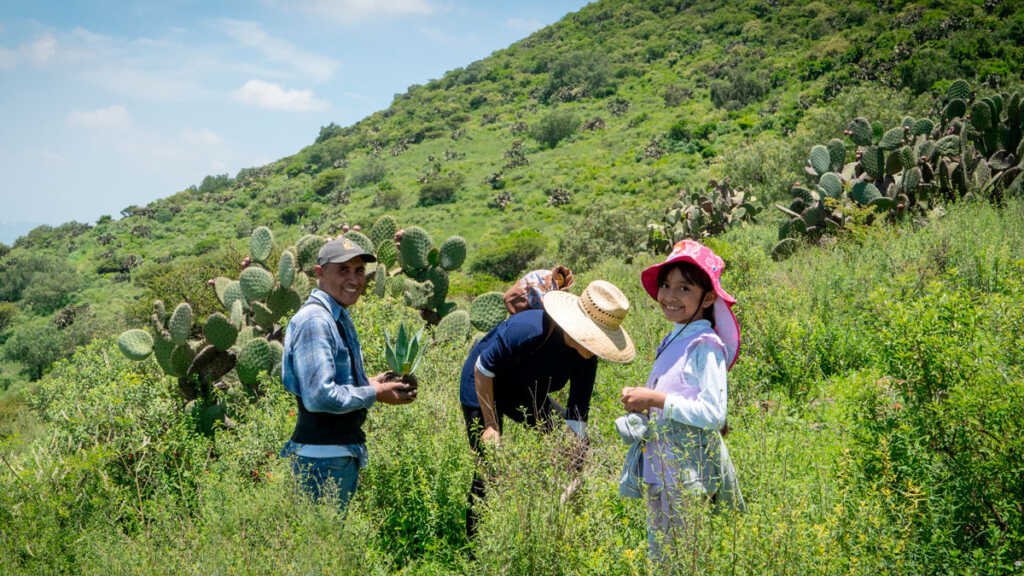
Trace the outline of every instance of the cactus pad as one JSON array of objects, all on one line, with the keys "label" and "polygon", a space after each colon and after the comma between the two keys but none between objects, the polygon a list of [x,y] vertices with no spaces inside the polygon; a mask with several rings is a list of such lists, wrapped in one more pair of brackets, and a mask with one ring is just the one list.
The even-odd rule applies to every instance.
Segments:
[{"label": "cactus pad", "polygon": [[808,160],[808,163],[815,172],[817,174],[823,174],[829,171],[831,163],[831,157],[828,148],[819,144],[812,147]]},{"label": "cactus pad", "polygon": [[878,144],[879,147],[884,150],[892,150],[902,146],[904,135],[904,128],[900,126],[892,128],[885,132]]},{"label": "cactus pad", "polygon": [[941,156],[955,156],[960,154],[960,139],[958,135],[953,134],[944,137],[937,142],[936,145],[938,152]]},{"label": "cactus pad", "polygon": [[208,317],[204,328],[205,339],[218,350],[227,350],[234,344],[238,334],[238,328],[226,317],[222,314],[218,313],[213,313]]},{"label": "cactus pad", "polygon": [[244,345],[238,355],[236,367],[239,381],[252,390],[258,383],[258,376],[261,371],[270,371],[273,367],[273,353],[267,340],[260,338],[253,338]]},{"label": "cactus pad", "polygon": [[930,119],[924,118],[925,119],[920,119],[915,122],[911,129],[911,134],[915,136],[919,136],[923,135],[926,136],[930,134],[934,127],[933,123]]},{"label": "cactus pad", "polygon": [[819,185],[826,195],[833,198],[842,198],[843,186],[840,176],[832,172],[826,172],[821,177],[819,181]]},{"label": "cactus pad", "polygon": [[396,264],[398,255],[398,252],[393,241],[391,240],[385,240],[384,242],[376,244],[377,251],[376,252],[377,261],[382,264],[390,268]]},{"label": "cactus pad", "polygon": [[325,242],[324,238],[314,235],[305,235],[296,244],[296,255],[298,262],[299,268],[304,271],[311,271],[316,263],[316,259],[319,251]]},{"label": "cactus pad", "polygon": [[245,313],[242,299],[237,299],[232,304],[229,319],[233,326],[240,330],[243,326],[245,322]]},{"label": "cactus pad", "polygon": [[270,310],[273,315],[275,320],[285,315],[298,309],[302,304],[302,299],[298,292],[293,289],[286,289],[279,286],[271,292],[266,301],[266,305]]},{"label": "cactus pad", "polygon": [[394,244],[394,236],[398,228],[396,219],[392,216],[388,215],[382,215],[372,226],[369,232],[369,236],[375,246],[379,250],[382,245],[386,243]]},{"label": "cactus pad", "polygon": [[251,266],[243,270],[239,278],[239,282],[246,301],[251,302],[265,299],[273,288],[274,284],[274,280],[273,276],[269,271],[257,266]]},{"label": "cactus pad", "polygon": [[286,289],[290,288],[295,278],[296,268],[296,258],[292,252],[287,250],[281,253],[278,265],[278,282],[281,287]]},{"label": "cactus pad", "polygon": [[965,100],[969,98],[971,91],[969,83],[962,79],[957,79],[947,88],[946,97],[949,100],[958,99]]},{"label": "cactus pad", "polygon": [[191,331],[192,317],[192,311],[191,306],[187,303],[180,303],[173,312],[168,323],[168,329],[171,335],[172,340],[177,344],[183,344],[188,338]]},{"label": "cactus pad", "polygon": [[375,243],[367,236],[358,231],[351,230],[351,231],[345,233],[344,237],[356,244],[365,251],[371,254],[375,254]]},{"label": "cactus pad", "polygon": [[459,269],[465,261],[467,252],[467,244],[464,238],[460,236],[451,236],[444,241],[439,248],[440,260],[440,266],[447,271],[451,271]]},{"label": "cactus pad", "polygon": [[975,102],[971,107],[971,123],[978,131],[985,131],[992,127],[993,112],[991,106],[986,102]]},{"label": "cactus pad", "polygon": [[239,281],[232,281],[224,288],[224,296],[223,305],[229,310],[233,310],[234,303],[237,301],[241,303],[243,310],[246,306],[246,300],[241,285]]},{"label": "cactus pad", "polygon": [[862,117],[857,117],[850,122],[848,126],[849,135],[853,142],[859,146],[868,146],[872,144],[873,134],[873,130],[868,120]]},{"label": "cactus pad", "polygon": [[829,152],[830,160],[830,171],[837,172],[841,170],[845,164],[846,152],[846,147],[842,140],[834,138],[827,143],[827,148]]},{"label": "cactus pad", "polygon": [[950,120],[956,118],[965,116],[967,111],[967,106],[965,101],[961,99],[952,99],[946,106],[943,112],[943,115],[946,120]]},{"label": "cactus pad", "polygon": [[117,342],[120,350],[129,359],[138,361],[143,360],[149,356],[153,350],[153,339],[148,331],[139,329],[133,329],[124,332],[120,335]]},{"label": "cactus pad", "polygon": [[187,371],[187,375],[198,375],[203,383],[208,385],[219,380],[236,366],[236,357],[234,353],[228,350],[222,350],[212,345],[207,345],[194,358]]},{"label": "cactus pad", "polygon": [[449,280],[447,272],[443,268],[437,267],[431,267],[426,274],[426,279],[432,283],[433,287],[433,293],[432,297],[428,303],[428,307],[436,309],[444,303],[447,296],[449,284]]},{"label": "cactus pad", "polygon": [[273,235],[269,228],[261,226],[253,230],[250,239],[250,254],[253,260],[257,262],[264,263],[270,255],[273,249]]},{"label": "cactus pad", "polygon": [[861,181],[854,184],[850,192],[850,198],[862,206],[868,205],[873,200],[881,196],[881,194],[875,185],[865,181]]},{"label": "cactus pad", "polygon": [[479,296],[472,302],[470,314],[471,323],[473,327],[482,332],[488,332],[498,325],[507,317],[508,313],[504,303],[504,298],[502,293],[498,292],[488,292]]},{"label": "cactus pad", "polygon": [[437,342],[448,342],[458,344],[463,344],[468,340],[471,334],[471,326],[469,313],[464,310],[454,310],[443,317],[434,330],[434,337]]},{"label": "cactus pad", "polygon": [[400,251],[403,268],[415,270],[427,268],[429,255],[432,248],[432,241],[425,230],[417,226],[413,226],[406,229],[402,237],[400,245]]},{"label": "cactus pad", "polygon": [[180,377],[186,374],[191,364],[194,357],[194,352],[187,342],[182,344],[176,344],[172,350],[170,356],[170,361],[171,375]]},{"label": "cactus pad", "polygon": [[861,163],[868,175],[877,180],[881,180],[884,174],[885,163],[882,150],[875,147],[870,146],[862,150]]},{"label": "cactus pad", "polygon": [[224,299],[226,298],[225,293],[228,286],[234,281],[231,279],[223,276],[219,276],[213,279],[215,292],[218,299],[225,308],[230,309],[230,304]]},{"label": "cactus pad", "polygon": [[253,319],[256,325],[260,327],[265,332],[270,332],[273,328],[277,316],[275,316],[269,307],[263,303],[257,301],[252,303]]}]

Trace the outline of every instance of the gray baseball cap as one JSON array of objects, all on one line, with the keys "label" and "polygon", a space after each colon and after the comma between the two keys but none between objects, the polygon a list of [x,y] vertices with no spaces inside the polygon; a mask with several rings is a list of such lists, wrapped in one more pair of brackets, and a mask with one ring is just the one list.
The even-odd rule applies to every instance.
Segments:
[{"label": "gray baseball cap", "polygon": [[342,237],[331,241],[324,244],[319,251],[317,259],[317,264],[322,266],[331,263],[344,263],[356,257],[360,257],[366,262],[376,262],[376,257],[356,243],[346,238]]}]

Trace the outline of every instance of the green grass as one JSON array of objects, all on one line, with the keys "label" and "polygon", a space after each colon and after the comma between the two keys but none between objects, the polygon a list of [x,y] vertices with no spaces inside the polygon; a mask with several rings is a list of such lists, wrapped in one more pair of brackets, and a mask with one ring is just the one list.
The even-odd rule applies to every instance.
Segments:
[{"label": "green grass", "polygon": [[[1020,458],[1024,404],[1024,305],[1024,203],[1015,200],[1003,208],[963,205],[928,225],[879,228],[824,248],[810,248],[779,264],[766,257],[774,233],[768,225],[737,229],[711,242],[728,260],[724,284],[736,297],[745,340],[740,360],[730,375],[729,441],[749,510],[744,514],[715,514],[696,506],[688,519],[689,531],[665,570],[701,574],[1012,574],[1023,552]],[[485,469],[493,476],[478,538],[470,548],[462,535],[467,492],[474,462],[466,444],[456,389],[464,348],[433,347],[422,365],[420,399],[410,406],[374,408],[367,426],[371,461],[346,517],[296,496],[286,464],[275,456],[294,421],[292,402],[274,381],[259,402],[233,400],[231,416],[238,426],[209,437],[197,435],[169,380],[149,363],[131,364],[107,341],[98,341],[58,367],[28,397],[46,432],[1,449],[11,467],[0,470],[0,568],[5,573],[161,573],[644,574],[647,570],[644,506],[617,496],[616,481],[625,450],[610,424],[620,413],[618,389],[645,381],[653,349],[668,326],[638,283],[639,270],[658,258],[644,255],[634,263],[607,262],[577,279],[580,286],[599,276],[621,285],[634,304],[625,325],[638,344],[637,362],[600,366],[591,417],[591,447],[582,488],[566,506],[558,501],[569,474],[562,463],[570,440],[563,432],[546,436],[512,425]],[[367,297],[355,309],[371,373],[381,369],[382,327],[411,319],[411,310]]]}]

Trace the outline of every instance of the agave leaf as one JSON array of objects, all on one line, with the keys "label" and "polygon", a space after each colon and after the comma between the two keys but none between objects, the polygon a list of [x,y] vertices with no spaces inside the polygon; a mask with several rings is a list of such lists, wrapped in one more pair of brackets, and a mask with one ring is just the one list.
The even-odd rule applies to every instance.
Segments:
[{"label": "agave leaf", "polygon": [[385,329],[384,333],[385,337],[385,359],[387,364],[393,371],[398,372],[398,362],[395,348],[389,334]]},{"label": "agave leaf", "polygon": [[416,349],[415,353],[411,355],[412,361],[412,365],[408,373],[411,374],[415,371],[424,355],[425,345],[421,348],[423,329],[422,327],[414,338]]}]

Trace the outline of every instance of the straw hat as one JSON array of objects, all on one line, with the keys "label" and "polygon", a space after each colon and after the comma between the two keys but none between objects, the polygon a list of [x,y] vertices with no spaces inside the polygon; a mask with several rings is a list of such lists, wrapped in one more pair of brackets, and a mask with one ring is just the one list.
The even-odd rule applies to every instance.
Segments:
[{"label": "straw hat", "polygon": [[686,239],[675,244],[672,251],[663,262],[646,268],[641,274],[641,283],[650,296],[657,301],[658,291],[658,276],[661,268],[675,262],[689,262],[696,265],[707,274],[711,282],[713,290],[718,296],[713,305],[713,312],[715,320],[714,330],[718,334],[726,348],[726,361],[728,368],[732,367],[738,357],[741,343],[741,334],[738,322],[731,308],[737,300],[721,286],[720,279],[725,266],[724,260],[706,246],[694,240]]},{"label": "straw hat", "polygon": [[628,333],[620,326],[629,309],[629,302],[626,296],[614,285],[607,281],[595,280],[588,285],[580,296],[561,290],[547,292],[543,297],[543,308],[565,332],[578,343],[602,359],[622,363],[629,362],[635,357],[635,347]]}]

